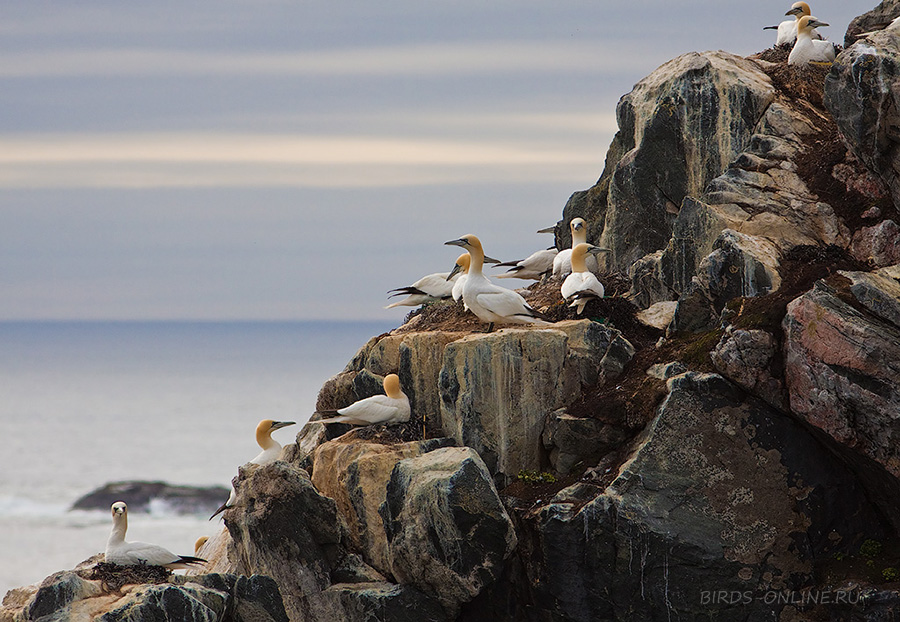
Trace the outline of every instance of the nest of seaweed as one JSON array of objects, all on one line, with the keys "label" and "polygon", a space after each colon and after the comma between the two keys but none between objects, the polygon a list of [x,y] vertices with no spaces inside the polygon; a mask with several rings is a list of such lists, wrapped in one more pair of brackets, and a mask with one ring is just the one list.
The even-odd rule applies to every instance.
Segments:
[{"label": "nest of seaweed", "polygon": [[98,562],[90,571],[88,578],[92,580],[99,580],[106,590],[117,591],[125,585],[136,584],[155,584],[167,582],[171,575],[171,571],[161,566],[143,564],[126,566],[104,562]]}]

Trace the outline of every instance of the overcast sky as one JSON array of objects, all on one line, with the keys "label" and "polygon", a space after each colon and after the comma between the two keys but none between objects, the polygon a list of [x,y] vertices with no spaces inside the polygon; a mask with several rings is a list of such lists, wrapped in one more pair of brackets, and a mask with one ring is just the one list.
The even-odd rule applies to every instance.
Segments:
[{"label": "overcast sky", "polygon": [[[615,103],[633,84],[665,61],[685,52],[720,48],[745,56],[770,46],[775,34],[761,27],[780,22],[791,2],[633,0],[628,2],[520,0],[358,2],[263,0],[200,2],[6,1],[0,18],[0,319],[401,319],[408,309],[384,310],[386,290],[410,284],[425,273],[449,270],[459,250],[442,244],[465,233],[479,234],[489,255],[514,260],[553,242],[535,230],[555,223],[570,193],[590,187],[601,174],[606,149],[615,131]],[[832,25],[820,31],[839,43],[850,19],[876,3],[812,2],[814,14]]]}]

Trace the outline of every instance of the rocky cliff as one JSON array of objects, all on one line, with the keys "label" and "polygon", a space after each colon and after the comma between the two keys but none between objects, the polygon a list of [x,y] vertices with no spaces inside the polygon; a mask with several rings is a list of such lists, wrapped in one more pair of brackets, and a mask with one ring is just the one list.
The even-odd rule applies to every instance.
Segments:
[{"label": "rocky cliff", "polygon": [[[319,393],[319,408],[339,407],[380,391],[382,376],[396,372],[412,401],[413,418],[408,424],[360,429],[310,422],[276,464],[240,470],[240,502],[225,512],[225,528],[201,549],[211,572],[117,592],[72,573],[49,577],[44,585],[9,593],[0,620],[68,619],[80,611],[107,612],[104,619],[143,619],[124,598],[140,599],[142,608],[194,599],[179,619],[370,620],[884,620],[900,609],[900,451],[892,435],[900,430],[900,183],[897,145],[900,31],[886,30],[855,40],[830,68],[791,69],[778,49],[745,59],[723,52],[688,53],[660,67],[622,98],[617,110],[619,127],[597,185],[570,197],[557,230],[559,246],[566,246],[569,219],[586,219],[590,238],[612,249],[604,267],[609,299],[591,302],[580,320],[559,299],[557,282],[537,284],[527,291],[530,302],[558,321],[551,326],[508,328],[488,334],[458,306],[444,302],[424,308],[393,332],[372,338]],[[868,18],[860,23],[900,16],[900,3],[885,2]]]}]

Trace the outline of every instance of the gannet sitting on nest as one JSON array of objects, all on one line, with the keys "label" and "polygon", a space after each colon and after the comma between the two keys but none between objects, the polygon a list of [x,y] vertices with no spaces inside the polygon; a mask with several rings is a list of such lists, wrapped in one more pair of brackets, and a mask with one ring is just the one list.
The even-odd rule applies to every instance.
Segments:
[{"label": "gannet sitting on nest", "polygon": [[207,560],[198,557],[177,555],[160,546],[141,542],[125,542],[125,536],[127,529],[127,504],[121,501],[116,501],[111,507],[113,526],[105,551],[105,562],[124,566],[141,565],[161,566],[170,570],[190,568],[194,565],[204,564]]},{"label": "gannet sitting on nest", "polygon": [[573,248],[571,255],[572,273],[568,275],[561,286],[561,295],[571,306],[576,308],[577,314],[581,314],[587,302],[593,298],[602,298],[605,292],[603,286],[595,275],[587,270],[585,260],[587,256],[609,251],[610,250],[585,243],[580,243]]},{"label": "gannet sitting on nest", "polygon": [[802,16],[798,22],[798,30],[797,39],[788,58],[788,65],[803,65],[811,63],[831,63],[835,60],[836,52],[834,45],[830,41],[820,40],[814,40],[812,36],[813,28],[821,26],[828,26],[829,24],[819,21],[815,16]]},{"label": "gannet sitting on nest", "polygon": [[[572,272],[571,258],[572,248],[559,251],[553,262],[552,276],[562,278]],[[587,234],[586,223],[581,217],[576,217],[571,220],[570,227],[573,248],[578,244],[587,242]],[[595,273],[599,271],[599,265],[596,256],[592,255],[586,258],[586,264],[589,271]]]},{"label": "gannet sitting on nest", "polygon": [[506,273],[495,276],[499,279],[508,278],[514,278],[540,280],[552,271],[553,262],[558,253],[557,248],[553,247],[548,249],[537,251],[524,259],[499,263],[497,267],[505,266],[510,268]]},{"label": "gannet sitting on nest", "polygon": [[317,412],[323,414],[333,414],[338,415],[316,421],[313,423],[346,423],[356,425],[369,425],[383,423],[402,423],[408,421],[410,416],[410,405],[408,397],[401,389],[399,378],[397,374],[387,374],[383,380],[383,387],[386,395],[377,395],[362,399],[344,408]]},{"label": "gannet sitting on nest", "polygon": [[468,309],[484,322],[489,322],[488,333],[492,330],[495,323],[505,324],[509,323],[522,324],[533,323],[544,324],[548,323],[539,312],[529,306],[523,297],[518,293],[491,283],[483,274],[484,255],[481,242],[476,236],[469,234],[459,239],[446,242],[444,244],[460,246],[466,249],[470,256],[470,264],[467,279],[463,289],[463,300]]},{"label": "gannet sitting on nest", "polygon": [[400,306],[419,306],[428,302],[450,298],[455,280],[447,272],[430,274],[425,276],[415,282],[411,286],[389,290],[390,297],[407,294],[407,298],[397,301],[386,306],[385,310]]},{"label": "gannet sitting on nest", "polygon": [[[784,20],[777,26],[768,26],[763,29],[777,29],[776,46],[787,45],[793,45],[797,37],[797,30],[799,19],[803,17],[811,14],[810,8],[806,2],[799,1],[793,4],[790,10],[785,13],[786,16],[793,16],[795,19]],[[813,30],[812,39],[822,39],[821,35]]]},{"label": "gannet sitting on nest", "polygon": [[456,278],[452,291],[452,297],[455,302],[462,299],[462,292],[468,276],[468,272],[470,264],[470,255],[467,253],[462,253],[457,259],[448,279],[459,273],[458,279]]},{"label": "gannet sitting on nest", "polygon": [[[257,426],[255,434],[257,443],[263,450],[249,462],[250,464],[265,465],[274,462],[280,457],[282,450],[282,445],[271,437],[272,432],[279,429],[290,425],[294,425],[294,421],[274,421],[270,419],[266,419],[259,422]],[[233,506],[237,499],[237,491],[232,487],[228,500],[221,506],[216,511],[210,518],[210,520],[227,508]]]}]

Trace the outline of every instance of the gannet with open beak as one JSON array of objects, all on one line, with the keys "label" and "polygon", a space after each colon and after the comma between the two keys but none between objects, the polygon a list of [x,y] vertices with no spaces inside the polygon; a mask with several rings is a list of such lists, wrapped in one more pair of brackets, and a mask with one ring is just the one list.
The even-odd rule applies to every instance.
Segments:
[{"label": "gannet with open beak", "polygon": [[358,401],[346,407],[332,411],[315,411],[324,414],[335,414],[335,416],[313,422],[315,423],[346,423],[356,425],[369,425],[383,423],[402,423],[409,420],[411,411],[408,396],[402,391],[398,374],[387,374],[383,380],[383,388],[386,395],[375,395]]},{"label": "gannet with open beak", "polygon": [[467,252],[460,255],[457,259],[448,279],[459,273],[458,279],[456,278],[452,291],[452,297],[454,301],[458,301],[462,299],[462,291],[468,276],[468,272],[470,264],[470,256]]},{"label": "gannet with open beak", "polygon": [[113,526],[107,544],[105,552],[105,562],[124,566],[141,565],[161,566],[170,570],[190,568],[195,565],[204,564],[207,560],[191,556],[179,556],[160,546],[141,542],[128,542],[124,540],[127,529],[127,504],[121,501],[116,501],[111,507]]},{"label": "gannet with open beak", "polygon": [[[777,29],[776,46],[785,45],[792,45],[796,40],[798,23],[800,18],[811,14],[809,6],[806,2],[799,1],[793,4],[790,10],[785,13],[786,16],[793,16],[793,19],[785,20],[781,22],[778,26],[767,26],[762,29]],[[821,35],[813,30],[812,39],[822,39]]]},{"label": "gannet with open beak", "polygon": [[545,324],[549,323],[542,317],[540,313],[528,305],[524,298],[518,293],[491,283],[482,273],[484,257],[481,241],[474,235],[469,234],[458,239],[445,242],[445,244],[460,246],[466,249],[470,256],[470,264],[467,279],[463,289],[463,299],[468,309],[484,322],[489,322],[488,333],[492,330],[495,323],[505,324],[510,323],[523,324],[532,323]]},{"label": "gannet with open beak", "polygon": [[[265,465],[273,462],[280,458],[282,447],[280,443],[273,439],[271,435],[274,431],[287,426],[296,424],[292,421],[275,421],[270,419],[266,419],[259,422],[257,426],[255,434],[257,443],[263,450],[249,462],[250,464]],[[237,502],[237,491],[232,487],[228,500],[221,506],[216,511],[210,518],[210,520],[229,507],[231,507]]]},{"label": "gannet with open beak", "polygon": [[564,281],[561,286],[561,295],[571,306],[576,308],[576,312],[580,315],[588,301],[593,298],[602,298],[605,292],[602,284],[592,272],[588,271],[585,260],[587,256],[605,252],[610,250],[585,243],[581,243],[572,248],[571,261],[573,270]]},{"label": "gannet with open beak", "polygon": [[830,41],[812,39],[812,32],[815,27],[828,26],[829,24],[822,22],[813,16],[804,16],[799,19],[797,39],[789,55],[788,60],[788,65],[804,65],[810,63],[831,63],[835,60],[836,52],[834,45]]},{"label": "gannet with open beak", "polygon": [[[562,278],[572,272],[571,259],[572,248],[559,251],[553,262],[553,267],[552,276]],[[578,244],[587,242],[587,233],[586,222],[581,217],[576,217],[571,220],[570,227],[573,248]],[[588,270],[595,273],[599,271],[599,264],[595,255],[591,255],[585,259]]]}]

